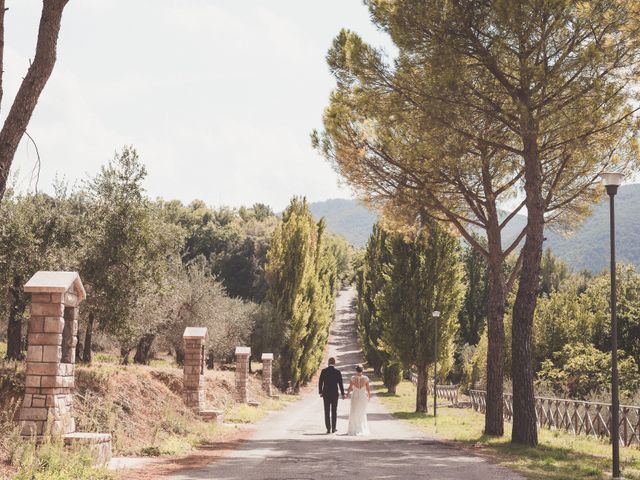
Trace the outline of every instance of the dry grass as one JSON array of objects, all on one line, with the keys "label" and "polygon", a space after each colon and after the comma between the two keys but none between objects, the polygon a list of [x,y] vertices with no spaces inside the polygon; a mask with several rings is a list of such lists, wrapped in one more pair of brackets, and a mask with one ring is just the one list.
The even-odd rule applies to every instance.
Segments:
[{"label": "dry grass", "polygon": [[[76,369],[76,392],[74,407],[78,431],[112,433],[114,455],[138,455],[171,456],[174,463],[177,456],[203,456],[194,452],[204,445],[224,445],[241,439],[238,429],[202,421],[182,404],[182,370],[165,362],[158,367],[126,366],[97,362],[90,366],[78,365]],[[18,408],[24,392],[24,376],[23,365],[19,363],[6,366],[0,373],[0,459],[5,467],[0,466],[0,478],[23,471],[32,473],[33,478],[48,478],[28,465],[41,460],[26,447],[22,448],[21,460],[16,460],[15,438],[17,437],[14,413]],[[238,406],[234,401],[234,371],[206,371],[206,396],[209,407],[224,410],[226,419],[240,423],[252,423],[260,419],[270,410],[279,409],[294,397],[282,396],[280,400],[267,399],[261,388],[261,377],[256,374],[251,375],[249,385],[250,399],[260,403],[259,407]],[[54,445],[43,451],[52,465],[61,465]],[[74,470],[79,478],[84,478],[79,466],[83,460],[79,458]],[[64,473],[60,473],[59,478],[66,478]],[[11,467],[11,456],[15,466]],[[105,478],[99,474],[94,478]]]}]

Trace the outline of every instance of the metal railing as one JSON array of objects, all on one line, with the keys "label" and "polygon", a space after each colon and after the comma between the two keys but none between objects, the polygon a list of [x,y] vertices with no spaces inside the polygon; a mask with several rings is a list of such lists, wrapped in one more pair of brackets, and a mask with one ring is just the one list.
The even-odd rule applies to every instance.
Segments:
[{"label": "metal railing", "polygon": [[[555,430],[562,430],[577,435],[587,435],[599,438],[610,437],[611,417],[611,404],[603,403],[543,397],[535,397],[535,408],[538,427],[543,427]],[[634,444],[640,444],[640,407],[621,405],[619,413],[620,441],[622,445],[627,446]],[[469,390],[473,410],[482,413],[486,413],[486,391],[480,390]],[[503,394],[505,421],[511,421],[513,416],[513,396],[509,394]]]},{"label": "metal railing", "polygon": [[[449,401],[453,405],[458,405],[458,397],[459,385],[437,385],[437,397],[444,400]],[[410,373],[412,383],[417,384],[418,375],[414,372]],[[428,394],[433,396],[433,383],[428,386]]]}]

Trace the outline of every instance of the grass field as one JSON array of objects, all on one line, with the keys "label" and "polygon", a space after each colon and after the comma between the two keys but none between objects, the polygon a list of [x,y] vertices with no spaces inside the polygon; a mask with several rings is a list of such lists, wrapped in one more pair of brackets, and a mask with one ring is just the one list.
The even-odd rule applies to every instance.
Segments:
[{"label": "grass field", "polygon": [[[537,480],[570,480],[587,479],[591,480],[611,478],[610,469],[611,446],[607,442],[592,438],[543,429],[539,430],[539,446],[535,448],[510,445],[511,424],[505,423],[505,436],[501,438],[488,437],[482,434],[484,423],[484,416],[470,409],[442,407],[438,407],[437,428],[432,414],[415,414],[415,386],[409,382],[404,382],[398,386],[397,395],[388,395],[380,382],[375,382],[374,387],[381,401],[393,415],[416,426],[429,434],[459,443],[464,447],[480,454],[489,455],[503,465],[519,472],[527,478]],[[640,449],[633,447],[621,448],[621,465],[624,478],[628,480],[640,480]]]}]

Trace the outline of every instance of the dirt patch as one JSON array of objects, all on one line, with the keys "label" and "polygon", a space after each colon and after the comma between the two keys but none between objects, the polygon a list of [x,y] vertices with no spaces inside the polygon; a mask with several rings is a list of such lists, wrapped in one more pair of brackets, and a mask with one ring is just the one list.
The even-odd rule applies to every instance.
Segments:
[{"label": "dirt patch", "polygon": [[152,480],[166,477],[177,474],[183,471],[188,470],[203,468],[209,465],[216,460],[225,456],[242,445],[253,433],[253,429],[244,429],[235,429],[226,431],[220,441],[209,443],[198,448],[198,450],[190,455],[178,457],[160,458],[140,468],[134,469],[128,469],[117,473],[117,477],[122,480],[134,478],[138,480]]}]

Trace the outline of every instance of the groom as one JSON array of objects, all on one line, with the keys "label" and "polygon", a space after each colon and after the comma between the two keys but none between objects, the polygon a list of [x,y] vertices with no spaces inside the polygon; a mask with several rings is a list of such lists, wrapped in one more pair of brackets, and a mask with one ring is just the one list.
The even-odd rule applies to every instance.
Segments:
[{"label": "groom", "polygon": [[327,430],[327,434],[336,432],[337,416],[337,408],[339,396],[338,386],[343,399],[345,398],[343,382],[341,372],[335,368],[335,358],[331,357],[328,361],[328,367],[322,370],[319,381],[319,393],[324,401],[325,423]]}]

